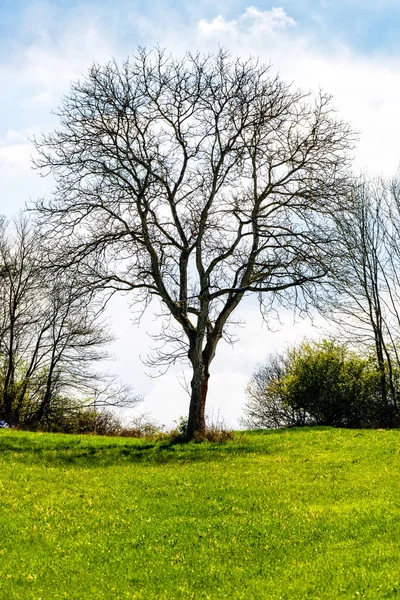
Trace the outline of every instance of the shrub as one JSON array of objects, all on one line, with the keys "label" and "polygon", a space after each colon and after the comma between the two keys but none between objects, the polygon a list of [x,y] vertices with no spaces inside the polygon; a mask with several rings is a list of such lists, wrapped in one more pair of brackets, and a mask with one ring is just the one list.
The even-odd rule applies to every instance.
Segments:
[{"label": "shrub", "polygon": [[289,365],[289,355],[273,355],[268,358],[267,363],[258,365],[246,389],[245,417],[240,421],[245,428],[264,428],[273,429],[283,427],[301,426],[307,424],[307,415],[303,409],[291,406],[282,382]]},{"label": "shrub", "polygon": [[281,381],[281,385],[287,402],[294,410],[303,410],[308,416],[308,421],[320,425],[359,427],[364,425],[369,419],[373,403],[375,384],[377,377],[376,371],[369,359],[361,357],[351,351],[345,346],[326,340],[319,343],[311,343],[305,342],[296,349],[289,351],[290,358],[287,370]]},{"label": "shrub", "polygon": [[120,431],[119,435],[123,437],[142,438],[161,438],[166,435],[164,431],[164,425],[160,425],[150,417],[148,413],[144,413],[134,417],[129,426],[124,428]]},{"label": "shrub", "polygon": [[297,347],[287,350],[285,354],[271,357],[266,365],[258,366],[247,388],[247,398],[243,423],[247,427],[264,428],[273,428],[286,426],[323,425],[349,427],[386,426],[388,422],[393,424],[396,417],[393,406],[383,406],[380,395],[379,374],[372,360],[351,351],[344,345],[325,340],[321,342],[304,342]]},{"label": "shrub", "polygon": [[84,407],[78,402],[65,397],[60,396],[52,403],[51,410],[47,411],[42,420],[33,427],[28,427],[30,430],[34,428],[50,432],[63,433],[87,434],[110,435],[118,435],[122,429],[122,425],[120,421],[111,411],[103,410],[96,410],[91,407]]}]

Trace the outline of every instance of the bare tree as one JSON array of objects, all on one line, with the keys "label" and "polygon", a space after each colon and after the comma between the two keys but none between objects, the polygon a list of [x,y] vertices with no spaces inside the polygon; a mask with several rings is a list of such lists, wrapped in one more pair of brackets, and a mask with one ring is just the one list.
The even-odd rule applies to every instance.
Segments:
[{"label": "bare tree", "polygon": [[50,234],[59,238],[58,266],[76,264],[88,282],[103,289],[133,291],[135,301],[145,308],[152,298],[159,298],[166,321],[160,337],[162,344],[152,362],[166,366],[179,358],[188,358],[193,370],[188,425],[188,437],[205,432],[204,416],[211,362],[237,306],[246,294],[257,293],[265,316],[275,302],[287,301],[304,307],[302,296],[324,279],[329,269],[332,240],[330,226],[332,213],[343,210],[349,179],[349,151],[354,139],[349,127],[335,117],[329,96],[321,93],[316,99],[290,87],[256,61],[232,60],[224,50],[212,56],[188,55],[178,61],[161,51],[141,51],[120,66],[113,62],[103,66],[94,65],[85,79],[72,85],[59,110],[60,128],[36,143],[39,155],[36,165],[57,180],[54,198],[36,205]]},{"label": "bare tree", "polygon": [[269,356],[268,361],[264,364],[259,364],[254,371],[251,379],[246,388],[246,402],[244,408],[244,416],[241,420],[242,425],[249,429],[258,429],[262,428],[273,429],[285,427],[303,426],[308,423],[314,423],[303,407],[295,407],[285,396],[284,390],[280,383],[287,374],[292,356],[289,352],[282,355],[278,354]]},{"label": "bare tree", "polygon": [[[13,227],[3,227],[0,243],[0,300],[1,312],[0,335],[0,359],[1,371],[0,414],[9,424],[32,425],[42,422],[50,412],[55,398],[62,393],[71,397],[78,392],[85,397],[85,405],[96,399],[98,406],[131,404],[136,400],[129,389],[115,387],[112,378],[93,372],[93,365],[106,356],[104,348],[111,338],[101,318],[104,308],[83,285],[74,271],[53,273],[44,267],[47,258],[43,242],[38,231],[34,231],[26,217],[22,216],[14,221]],[[112,388],[114,393],[111,400],[110,393]]]},{"label": "bare tree", "polygon": [[338,229],[343,261],[341,267],[336,273],[334,283],[336,295],[326,314],[338,327],[341,336],[354,345],[369,349],[375,358],[376,367],[380,375],[380,390],[383,406],[388,415],[388,425],[391,421],[390,406],[395,413],[398,409],[398,376],[400,365],[399,345],[400,339],[400,246],[399,241],[400,225],[399,184],[396,178],[390,182],[381,179],[369,180],[363,177],[353,189],[352,209],[338,220]]},{"label": "bare tree", "polygon": [[[39,343],[44,332],[38,324],[38,311],[36,302],[41,303],[41,294],[40,279],[36,276],[39,259],[33,239],[26,220],[22,218],[16,221],[14,236],[11,236],[6,226],[3,227],[0,245],[1,277],[1,330],[0,347],[2,367],[2,416],[10,423],[14,424],[16,416],[20,411],[29,381],[35,369]],[[21,371],[25,371],[24,384],[19,383]],[[28,351],[31,356],[27,360]]]}]

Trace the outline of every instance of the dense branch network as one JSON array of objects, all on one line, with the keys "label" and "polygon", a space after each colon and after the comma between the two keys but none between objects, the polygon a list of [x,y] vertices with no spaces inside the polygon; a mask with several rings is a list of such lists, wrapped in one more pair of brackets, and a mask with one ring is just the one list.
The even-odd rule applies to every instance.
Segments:
[{"label": "dense branch network", "polygon": [[324,279],[330,268],[333,234],[330,228],[331,215],[343,209],[349,182],[349,148],[354,140],[348,126],[334,117],[329,96],[322,93],[315,99],[288,86],[255,61],[232,60],[223,50],[214,56],[188,55],[178,61],[160,51],[142,52],[122,65],[93,66],[85,80],[75,84],[59,109],[60,128],[37,143],[37,166],[52,173],[58,183],[54,199],[39,204],[42,221],[50,223],[49,232],[61,238],[62,253],[54,260],[61,266],[77,263],[91,285],[114,290],[128,290],[136,293],[136,300],[147,304],[156,296],[177,324],[194,371],[199,363],[204,376],[234,310],[245,295],[256,292],[267,311],[271,299],[286,296],[292,291],[305,290]]}]

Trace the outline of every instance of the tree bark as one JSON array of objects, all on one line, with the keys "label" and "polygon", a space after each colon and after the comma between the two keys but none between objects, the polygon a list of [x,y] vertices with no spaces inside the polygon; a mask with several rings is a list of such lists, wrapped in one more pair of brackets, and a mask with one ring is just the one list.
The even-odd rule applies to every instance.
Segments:
[{"label": "tree bark", "polygon": [[3,411],[4,417],[7,423],[11,425],[15,425],[14,412],[15,390],[15,373],[14,358],[11,352],[9,355],[9,362],[5,379],[3,389]]},{"label": "tree bark", "polygon": [[209,373],[208,367],[201,362],[194,367],[193,377],[191,383],[191,395],[188,420],[186,432],[186,438],[189,440],[199,437],[199,438],[204,437],[206,429],[205,418],[205,409],[208,389]]}]

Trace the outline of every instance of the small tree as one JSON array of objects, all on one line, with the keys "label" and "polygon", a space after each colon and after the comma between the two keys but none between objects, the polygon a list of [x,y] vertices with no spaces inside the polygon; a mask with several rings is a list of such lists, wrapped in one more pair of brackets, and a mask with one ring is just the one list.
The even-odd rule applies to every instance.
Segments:
[{"label": "small tree", "polygon": [[245,428],[254,429],[264,428],[273,429],[284,427],[302,426],[308,423],[309,416],[303,407],[291,406],[290,399],[282,383],[287,373],[290,363],[291,356],[287,354],[281,355],[277,354],[269,357],[266,363],[257,366],[249,383],[246,388],[246,401],[244,411],[245,417],[240,421]]},{"label": "small tree", "polygon": [[54,175],[57,185],[54,198],[36,205],[49,234],[59,238],[59,254],[55,260],[61,269],[74,263],[94,287],[134,292],[136,301],[146,307],[153,298],[159,299],[166,320],[159,337],[162,346],[153,358],[153,364],[167,366],[181,357],[192,364],[191,395],[187,432],[189,438],[204,433],[206,401],[211,364],[222,336],[229,338],[228,324],[245,294],[257,294],[266,317],[274,303],[286,301],[298,306],[329,271],[333,253],[332,214],[343,210],[349,182],[349,150],[354,140],[348,126],[336,118],[328,95],[321,94],[315,99],[285,84],[257,61],[232,60],[224,50],[213,56],[189,55],[175,60],[161,51],[141,52],[121,65],[92,66],[85,80],[74,84],[59,109],[60,128],[36,143],[39,156],[35,165]]}]

